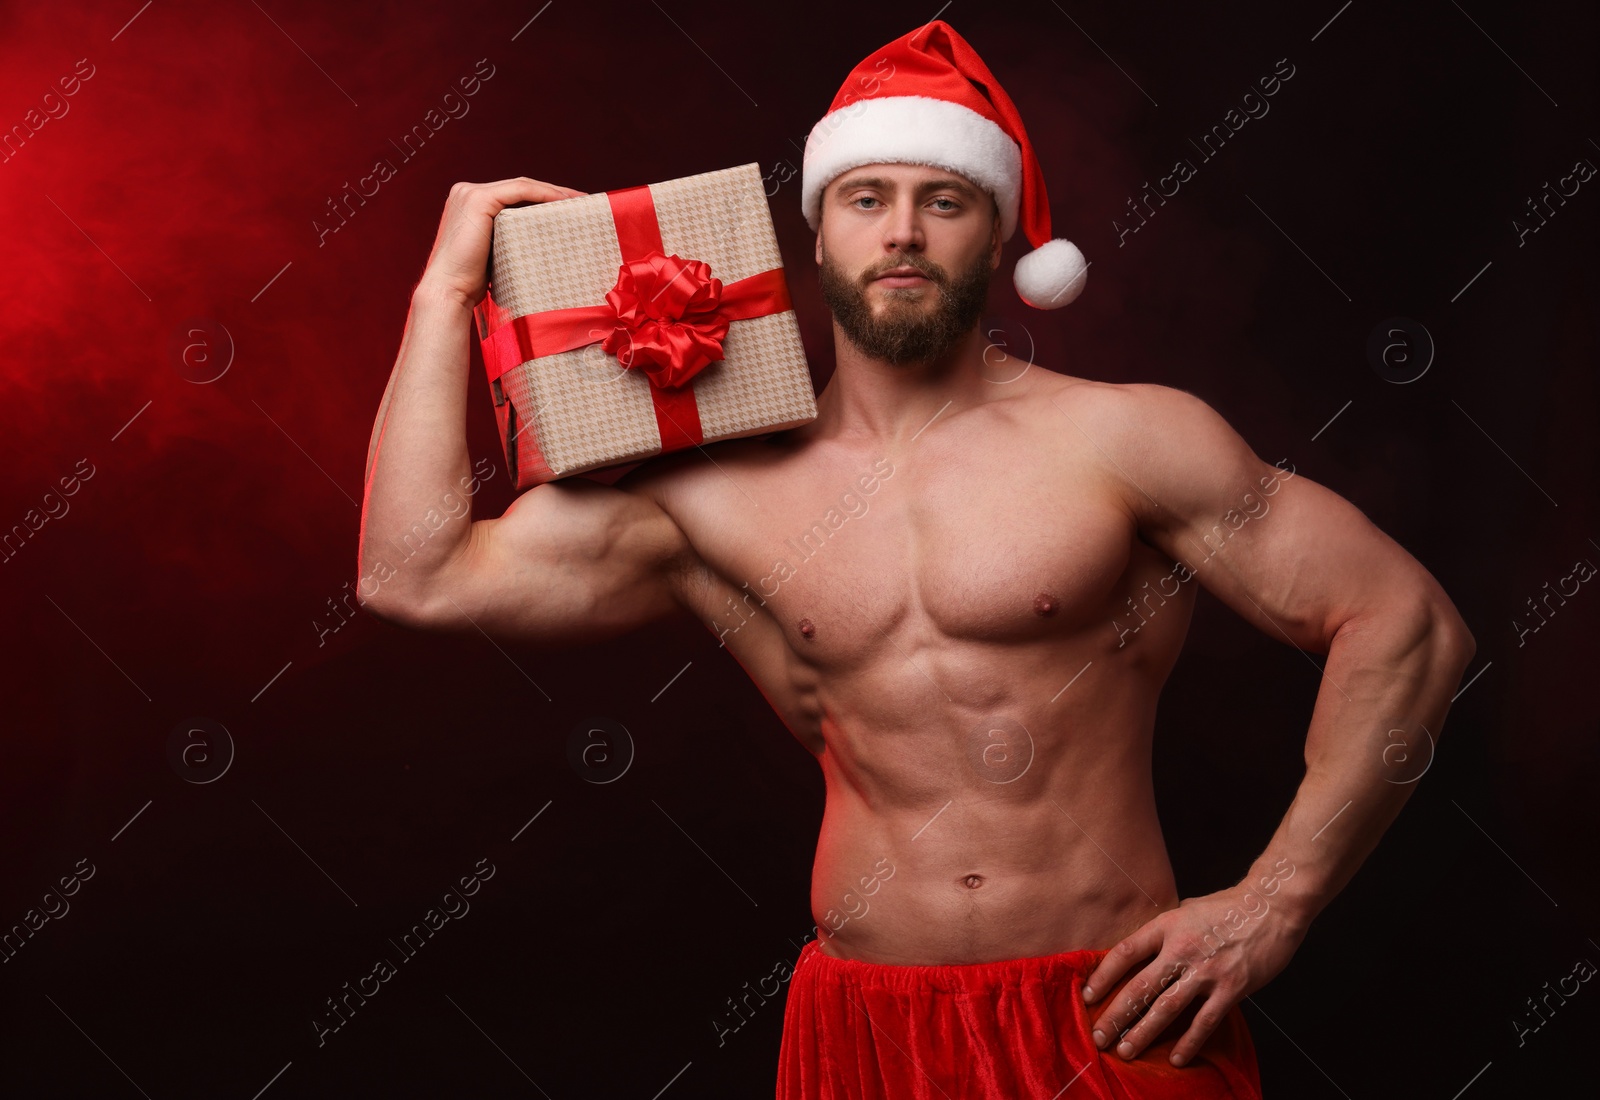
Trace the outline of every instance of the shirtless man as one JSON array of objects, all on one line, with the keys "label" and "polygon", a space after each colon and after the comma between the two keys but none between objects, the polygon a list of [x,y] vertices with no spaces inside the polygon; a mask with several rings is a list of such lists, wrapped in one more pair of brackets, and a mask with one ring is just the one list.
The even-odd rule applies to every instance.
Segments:
[{"label": "shirtless man", "polygon": [[[858,975],[914,964],[960,968],[1069,953],[1078,1027],[1093,1027],[1092,1061],[1198,1063],[1218,1026],[1244,1031],[1237,1004],[1285,968],[1314,917],[1349,880],[1404,804],[1475,646],[1467,627],[1430,573],[1348,502],[1294,470],[1265,462],[1202,400],[1172,387],[1108,384],[1013,360],[999,366],[976,324],[1004,237],[997,199],[967,175],[897,159],[841,171],[821,192],[815,256],[834,323],[836,366],[811,424],[769,437],[712,444],[653,460],[610,487],[575,478],[526,491],[499,517],[441,529],[365,605],[395,623],[557,645],[599,640],[687,610],[717,635],[824,771],[826,800],[810,895],[820,931],[795,968],[862,965]],[[1179,898],[1152,797],[1151,751],[1158,695],[1183,645],[1198,585],[1274,638],[1325,658],[1305,748],[1307,772],[1281,826],[1238,884],[1205,896]],[[452,188],[371,439],[362,530],[362,566],[470,470],[465,434],[471,309],[483,296],[492,216],[507,205],[580,195],[562,186],[521,178]]]}]

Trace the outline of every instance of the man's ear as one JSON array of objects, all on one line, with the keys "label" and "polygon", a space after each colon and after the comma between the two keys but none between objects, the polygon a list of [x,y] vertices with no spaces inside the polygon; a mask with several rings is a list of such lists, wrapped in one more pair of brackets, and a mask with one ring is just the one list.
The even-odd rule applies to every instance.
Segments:
[{"label": "man's ear", "polygon": [[822,261],[822,240],[819,222],[819,229],[817,233],[814,251],[814,260],[820,268]]}]

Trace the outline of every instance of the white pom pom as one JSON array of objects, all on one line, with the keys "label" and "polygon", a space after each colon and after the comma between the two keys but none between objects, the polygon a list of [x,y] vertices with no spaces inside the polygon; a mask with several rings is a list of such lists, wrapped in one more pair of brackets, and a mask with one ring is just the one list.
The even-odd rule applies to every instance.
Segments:
[{"label": "white pom pom", "polygon": [[1015,266],[1013,281],[1019,296],[1029,305],[1043,309],[1053,309],[1067,305],[1081,293],[1086,281],[1087,263],[1078,247],[1066,239],[1052,239],[1021,257]]}]

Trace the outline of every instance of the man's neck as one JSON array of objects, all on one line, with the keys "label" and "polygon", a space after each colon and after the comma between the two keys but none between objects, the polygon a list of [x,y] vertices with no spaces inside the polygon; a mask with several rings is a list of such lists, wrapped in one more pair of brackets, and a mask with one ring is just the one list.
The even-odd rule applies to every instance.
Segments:
[{"label": "man's neck", "polygon": [[934,361],[894,364],[867,356],[835,325],[836,370],[817,398],[818,417],[812,426],[814,433],[899,447],[908,443],[939,415],[984,402],[993,386],[985,380],[982,361],[985,345],[977,325],[948,354]]}]

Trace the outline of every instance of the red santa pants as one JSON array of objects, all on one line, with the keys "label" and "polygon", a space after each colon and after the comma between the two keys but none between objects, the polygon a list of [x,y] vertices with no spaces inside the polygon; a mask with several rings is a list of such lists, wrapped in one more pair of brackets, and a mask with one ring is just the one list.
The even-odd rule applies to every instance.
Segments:
[{"label": "red santa pants", "polygon": [[[1082,1003],[1081,988],[1106,951],[1076,950],[1046,956],[972,964],[890,965],[828,957],[813,939],[802,948],[787,993],[776,1093],[778,1100],[1124,1100],[1147,1098],[1260,1100],[1261,1090],[1253,1043],[1240,1009],[1235,1005],[1191,1061],[1177,1068],[1167,1060],[1200,1007],[1194,1001],[1134,1060],[1094,1048],[1091,1025],[1111,1002],[1102,995],[1093,1006]],[[1115,997],[1138,971],[1137,967],[1112,988]]]}]

